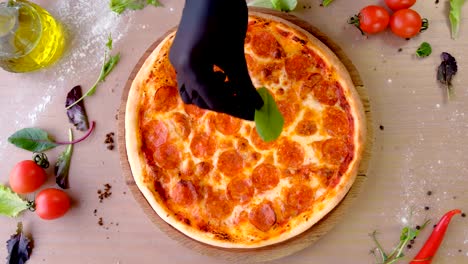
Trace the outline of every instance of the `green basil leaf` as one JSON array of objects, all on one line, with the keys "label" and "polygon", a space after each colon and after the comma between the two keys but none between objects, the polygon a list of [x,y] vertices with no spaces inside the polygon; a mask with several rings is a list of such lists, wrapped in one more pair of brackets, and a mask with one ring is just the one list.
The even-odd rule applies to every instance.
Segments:
[{"label": "green basil leaf", "polygon": [[11,217],[15,217],[20,213],[25,210],[28,209],[28,202],[24,200],[15,193],[9,188],[5,186],[1,185],[0,186],[0,214]]},{"label": "green basil leaf", "polygon": [[460,24],[462,7],[465,2],[465,0],[450,0],[450,7],[449,18],[451,26],[451,31],[452,39],[456,39],[458,36]]},{"label": "green basil leaf", "polygon": [[25,128],[16,132],[8,138],[8,141],[18,147],[29,151],[36,152],[43,152],[59,145],[51,139],[46,131],[38,128]]},{"label": "green basil leaf", "polygon": [[251,2],[247,5],[252,6],[258,7],[271,8],[272,10],[273,6],[272,1],[270,0],[255,0]]},{"label": "green basil leaf", "polygon": [[295,9],[297,5],[297,0],[271,0],[273,7],[278,10],[283,11],[291,11]]},{"label": "green basil leaf", "polygon": [[327,6],[332,2],[334,1],[332,0],[323,0],[322,3],[322,5],[326,7]]},{"label": "green basil leaf", "polygon": [[259,110],[255,110],[254,120],[256,125],[256,129],[259,135],[265,142],[272,141],[278,138],[282,131],[284,124],[284,119],[277,106],[275,102],[273,97],[265,87],[263,87],[257,90],[264,102],[263,107]]},{"label": "green basil leaf", "polygon": [[133,10],[140,10],[144,8],[148,5],[152,5],[156,7],[161,6],[163,5],[157,0],[111,0],[110,2],[110,6],[111,10],[119,14],[123,13],[126,9]]},{"label": "green basil leaf", "polygon": [[416,55],[419,57],[425,57],[429,56],[432,52],[432,48],[430,44],[426,42],[423,42],[419,47],[416,52]]},{"label": "green basil leaf", "polygon": [[161,6],[163,5],[157,0],[147,0],[147,4],[150,5],[152,5],[156,7]]},{"label": "green basil leaf", "polygon": [[[73,144],[69,144],[71,145],[68,145],[64,152],[62,152],[57,160],[55,165],[54,172],[56,177],[56,181],[57,185],[64,189],[68,189],[69,187],[69,171],[71,158],[73,151]],[[73,130],[69,129],[69,142],[73,141],[73,136],[72,131]]]},{"label": "green basil leaf", "polygon": [[29,260],[32,250],[32,246],[31,239],[26,236],[23,232],[22,222],[18,222],[16,234],[12,235],[7,242],[7,249],[8,253],[7,260],[7,264],[13,264],[26,263],[27,260]]}]

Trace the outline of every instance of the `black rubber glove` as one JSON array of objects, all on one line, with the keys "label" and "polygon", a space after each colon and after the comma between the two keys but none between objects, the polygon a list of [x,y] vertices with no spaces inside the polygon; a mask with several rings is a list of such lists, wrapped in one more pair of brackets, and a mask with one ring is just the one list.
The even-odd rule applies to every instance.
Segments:
[{"label": "black rubber glove", "polygon": [[[246,33],[248,20],[248,12],[245,0],[186,0],[181,21],[174,41],[170,51],[170,60],[176,71],[179,91],[183,101],[188,104],[194,104],[202,108],[225,113],[248,120],[253,120],[255,111],[263,106],[263,101],[253,85],[249,77],[244,53],[244,41]],[[213,67],[215,65],[222,69],[224,73],[214,72]]]}]

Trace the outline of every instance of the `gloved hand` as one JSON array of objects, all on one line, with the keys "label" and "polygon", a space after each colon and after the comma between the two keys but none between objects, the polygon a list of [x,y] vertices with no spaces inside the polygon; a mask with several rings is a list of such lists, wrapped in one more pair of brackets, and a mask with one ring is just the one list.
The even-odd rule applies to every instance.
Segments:
[{"label": "gloved hand", "polygon": [[[253,85],[249,77],[244,53],[244,41],[247,28],[248,12],[245,0],[186,0],[181,21],[172,46],[170,52],[169,58],[177,73],[179,92],[183,101],[188,104],[195,104],[202,108],[225,113],[248,120],[253,120],[255,111],[263,106],[263,101]],[[220,72],[214,72],[213,67],[215,65],[222,69],[224,73]]]}]

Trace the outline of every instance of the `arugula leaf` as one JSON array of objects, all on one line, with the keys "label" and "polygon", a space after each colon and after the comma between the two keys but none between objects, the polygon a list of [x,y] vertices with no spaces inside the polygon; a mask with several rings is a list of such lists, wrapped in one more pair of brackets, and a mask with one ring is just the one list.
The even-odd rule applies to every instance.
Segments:
[{"label": "arugula leaf", "polygon": [[[77,130],[82,131],[87,131],[89,128],[89,124],[88,119],[84,105],[84,101],[80,101],[72,107],[67,110],[67,115],[70,123],[74,125]],[[82,97],[82,93],[81,86],[78,85],[73,88],[67,95],[65,106],[66,108],[76,102],[76,100]]]},{"label": "arugula leaf", "polygon": [[7,252],[8,250],[7,264],[24,264],[30,257],[32,250],[32,245],[31,241],[23,232],[23,227],[21,222],[18,222],[16,234],[12,235],[7,242]]},{"label": "arugula leaf", "polygon": [[16,217],[20,213],[25,210],[29,208],[28,206],[28,202],[24,200],[15,193],[8,187],[1,185],[0,186],[0,214],[11,217]]},{"label": "arugula leaf", "polygon": [[[64,152],[62,152],[57,160],[55,165],[54,172],[56,177],[56,181],[57,185],[61,187],[62,189],[66,189],[70,188],[69,185],[69,171],[71,158],[73,151],[73,144],[69,144],[71,145],[68,145]],[[72,131],[73,130],[69,129],[69,141],[73,141],[73,136]]]},{"label": "arugula leaf", "polygon": [[460,25],[462,7],[465,2],[465,0],[450,0],[450,7],[449,18],[451,26],[451,31],[452,39],[457,39]]},{"label": "arugula leaf", "polygon": [[148,5],[152,5],[156,7],[161,6],[163,5],[157,0],[111,0],[110,2],[110,6],[111,10],[119,14],[123,13],[126,9],[135,10],[140,10],[144,8]]},{"label": "arugula leaf", "polygon": [[[107,49],[105,53],[104,52],[104,57],[103,64],[101,69],[100,74],[97,80],[91,88],[81,97],[75,101],[75,102],[65,108],[68,110],[80,102],[85,98],[88,96],[93,96],[96,91],[99,84],[100,83],[105,81],[105,79],[115,67],[118,63],[120,60],[120,53],[114,56],[110,56],[110,57],[107,61],[108,54]],[[112,47],[112,38],[109,36],[108,42],[106,44],[107,47]]]},{"label": "arugula leaf", "polygon": [[453,78],[456,74],[458,70],[457,63],[455,59],[451,54],[444,52],[441,55],[441,57],[442,61],[438,68],[437,76],[437,80],[439,81],[446,87],[447,91],[447,98],[450,99],[453,94],[453,90],[452,81]]},{"label": "arugula leaf", "polygon": [[25,128],[16,132],[8,138],[9,142],[20,148],[34,152],[43,152],[59,145],[51,139],[47,132],[41,129],[37,128]]},{"label": "arugula leaf", "polygon": [[416,55],[421,58],[429,56],[432,52],[432,48],[430,44],[426,42],[423,42],[419,47],[416,52]]},{"label": "arugula leaf", "polygon": [[108,38],[108,42],[106,43],[106,47],[110,50],[112,50],[113,46],[113,40],[111,36],[111,34],[109,34]]},{"label": "arugula leaf", "polygon": [[332,2],[334,1],[332,0],[323,0],[322,2],[322,6],[326,6],[325,7],[327,6]]},{"label": "arugula leaf", "polygon": [[264,102],[264,104],[260,110],[255,110],[254,120],[256,125],[256,129],[259,135],[263,140],[267,142],[272,141],[278,138],[283,128],[284,123],[284,119],[279,110],[272,96],[266,88],[263,87],[257,90]]},{"label": "arugula leaf", "polygon": [[273,8],[280,11],[284,11],[288,12],[293,10],[296,8],[297,4],[297,0],[254,0],[247,5],[252,6],[253,6],[269,8]]}]

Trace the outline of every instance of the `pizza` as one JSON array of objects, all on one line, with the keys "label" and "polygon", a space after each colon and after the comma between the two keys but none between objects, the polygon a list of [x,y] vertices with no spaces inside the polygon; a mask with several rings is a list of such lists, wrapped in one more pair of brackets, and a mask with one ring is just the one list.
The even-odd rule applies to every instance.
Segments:
[{"label": "pizza", "polygon": [[366,131],[363,107],[349,74],[335,54],[308,32],[285,20],[272,16],[250,12],[245,44],[245,54],[250,76],[256,88],[266,87],[274,98],[285,121],[284,128],[279,138],[271,142],[264,142],[257,133],[255,123],[183,103],[177,89],[176,73],[169,62],[168,55],[175,32],[164,38],[144,63],[132,84],[127,101],[125,125],[127,154],[133,177],[139,189],[159,217],[176,229],[193,239],[210,245],[227,248],[257,248],[285,241],[309,229],[340,203],[354,182],[363,151]]}]

